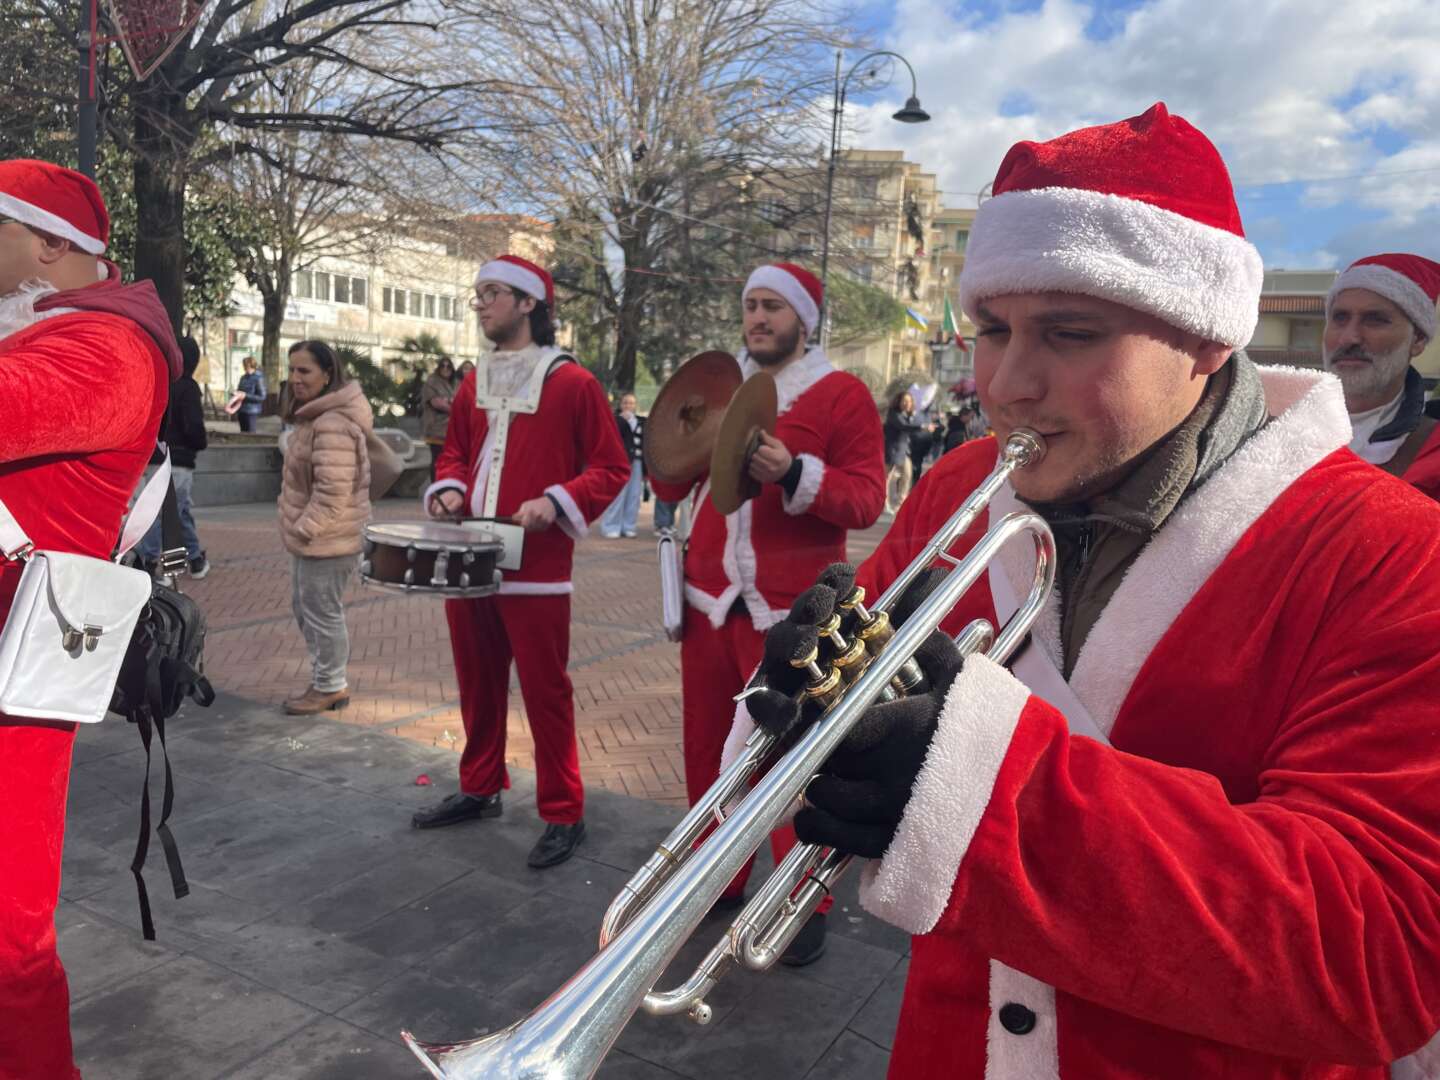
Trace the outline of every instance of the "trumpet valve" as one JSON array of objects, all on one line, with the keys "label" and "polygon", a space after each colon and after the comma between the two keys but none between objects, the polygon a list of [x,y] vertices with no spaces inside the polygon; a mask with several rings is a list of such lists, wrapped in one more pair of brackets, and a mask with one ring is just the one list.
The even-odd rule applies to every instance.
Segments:
[{"label": "trumpet valve", "polygon": [[837,612],[818,628],[820,635],[828,639],[836,650],[834,664],[847,685],[855,682],[864,671],[863,661],[867,654],[865,645],[859,638],[849,642],[840,631],[841,617]]},{"label": "trumpet valve", "polygon": [[817,702],[824,708],[828,708],[842,696],[846,684],[838,667],[832,667],[829,672],[821,675],[819,679],[813,679],[803,692],[806,698]]},{"label": "trumpet valve", "polygon": [[[894,628],[891,623],[888,612],[881,612],[873,615],[862,616],[862,621],[857,631],[857,637],[871,653],[877,653],[894,637]],[[857,606],[857,615],[860,610]]]}]

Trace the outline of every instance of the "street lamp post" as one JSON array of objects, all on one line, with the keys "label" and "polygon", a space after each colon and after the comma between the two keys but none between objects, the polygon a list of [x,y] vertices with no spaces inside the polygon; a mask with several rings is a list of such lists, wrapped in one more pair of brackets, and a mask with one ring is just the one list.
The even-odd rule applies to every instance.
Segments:
[{"label": "street lamp post", "polygon": [[822,306],[820,314],[821,347],[827,344],[829,331],[828,304],[828,269],[834,186],[841,135],[841,122],[849,81],[866,62],[879,57],[891,57],[903,63],[911,75],[912,91],[903,108],[893,114],[892,119],[904,123],[921,123],[929,120],[930,116],[919,104],[915,72],[907,59],[897,53],[883,50],[869,53],[856,62],[841,79],[842,54],[837,50],[835,80],[822,242],[821,282],[822,286]]}]

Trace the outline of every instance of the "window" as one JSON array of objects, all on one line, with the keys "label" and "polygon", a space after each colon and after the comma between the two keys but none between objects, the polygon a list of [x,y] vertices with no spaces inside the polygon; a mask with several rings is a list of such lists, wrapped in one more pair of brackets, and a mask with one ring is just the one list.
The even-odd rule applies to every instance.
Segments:
[{"label": "window", "polygon": [[873,266],[868,262],[862,264],[855,268],[853,275],[856,280],[867,284],[871,283],[873,278]]},{"label": "window", "polygon": [[871,224],[855,225],[854,238],[854,243],[856,247],[864,249],[874,248],[875,234],[875,226]]},{"label": "window", "polygon": [[417,291],[411,291],[409,294],[409,300],[407,306],[407,312],[412,317],[420,317],[423,306],[423,294]]},{"label": "window", "polygon": [[315,272],[314,277],[314,298],[318,300],[329,301],[331,297],[330,287],[331,283],[331,275],[323,272]]},{"label": "window", "polygon": [[857,177],[852,180],[852,190],[855,197],[868,198],[877,198],[879,188],[879,177]]},{"label": "window", "polygon": [[347,304],[351,303],[351,293],[350,288],[352,279],[346,275],[335,275],[333,279],[333,296],[336,303]]},{"label": "window", "polygon": [[368,280],[363,277],[352,277],[351,282],[351,303],[362,306],[367,306]]},{"label": "window", "polygon": [[424,317],[432,320],[436,318],[437,298],[434,294],[425,294],[424,301]]},{"label": "window", "polygon": [[452,321],[452,302],[450,297],[446,296],[442,296],[438,298],[438,306],[439,318],[443,321]]},{"label": "window", "polygon": [[958,254],[964,254],[967,247],[969,233],[967,229],[960,229],[955,232],[954,251]]},{"label": "window", "polygon": [[383,290],[383,301],[382,306],[384,311],[401,315],[405,314],[406,307],[405,303],[406,297],[406,291],[401,289],[394,289],[386,286]]},{"label": "window", "polygon": [[294,276],[293,292],[296,298],[308,299],[313,297],[313,274],[309,271],[297,271]]}]

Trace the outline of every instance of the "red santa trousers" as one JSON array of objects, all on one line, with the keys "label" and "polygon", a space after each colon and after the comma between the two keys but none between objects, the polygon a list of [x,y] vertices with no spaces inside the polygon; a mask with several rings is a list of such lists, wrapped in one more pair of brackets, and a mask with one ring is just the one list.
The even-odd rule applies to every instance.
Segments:
[{"label": "red santa trousers", "polygon": [[[734,697],[740,692],[763,658],[764,635],[755,629],[748,615],[730,614],[719,629],[714,628],[706,615],[687,605],[681,648],[684,756],[688,799],[693,807],[719,776],[723,750],[735,716]],[[771,851],[777,865],[797,842],[792,827],[787,824],[771,833]],[[753,859],[744,866],[722,895],[730,899],[743,893],[753,864]],[[829,912],[834,898],[826,896],[817,911]]]},{"label": "red santa trousers", "polygon": [[70,1037],[68,984],[56,950],[54,912],[59,896],[66,801],[75,725],[67,723],[37,724],[0,720],[0,880],[0,1076],[7,1080],[77,1080]]},{"label": "red santa trousers", "polygon": [[582,819],[584,798],[576,741],[572,685],[567,673],[571,603],[570,594],[504,595],[445,602],[467,740],[460,761],[461,791],[468,795],[489,795],[509,786],[505,757],[510,665],[513,658],[535,746],[537,802],[540,817],[549,824],[574,824]]}]

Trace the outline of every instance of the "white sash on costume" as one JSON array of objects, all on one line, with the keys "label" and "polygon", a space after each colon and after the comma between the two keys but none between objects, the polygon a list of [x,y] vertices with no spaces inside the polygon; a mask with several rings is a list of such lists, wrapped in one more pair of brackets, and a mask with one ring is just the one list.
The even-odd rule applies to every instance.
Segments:
[{"label": "white sash on costume", "polygon": [[[1109,746],[1109,741],[1078,697],[1039,643],[1031,640],[1021,648],[1018,656],[1009,665],[1011,672],[1034,694],[1058,709],[1067,719],[1071,734],[1089,737]],[[1014,589],[998,560],[992,560],[988,570],[988,581],[999,627],[1003,627],[1019,608],[1019,602]]]}]

